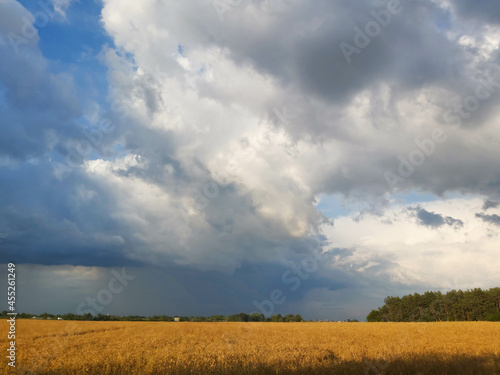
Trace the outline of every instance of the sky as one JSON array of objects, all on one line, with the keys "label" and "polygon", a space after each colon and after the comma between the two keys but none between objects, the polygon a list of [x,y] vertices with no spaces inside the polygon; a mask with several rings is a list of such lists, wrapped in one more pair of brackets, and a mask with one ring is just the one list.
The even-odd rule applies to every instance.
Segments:
[{"label": "sky", "polygon": [[385,297],[424,291],[498,287],[500,210],[500,109],[500,2],[492,0],[473,3],[465,0],[311,0],[146,0],[138,2],[119,0],[54,0],[28,1],[0,0],[0,277],[5,280],[9,261],[17,264],[17,310],[35,313],[96,313],[127,315],[206,315],[248,312],[300,314],[307,319],[365,319],[369,311],[382,305]]}]

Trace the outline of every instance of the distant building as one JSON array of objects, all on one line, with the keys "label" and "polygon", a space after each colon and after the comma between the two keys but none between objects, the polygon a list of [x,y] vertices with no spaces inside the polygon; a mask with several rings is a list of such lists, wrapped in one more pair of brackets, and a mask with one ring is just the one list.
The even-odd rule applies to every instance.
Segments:
[{"label": "distant building", "polygon": [[63,318],[59,317],[58,316],[57,320],[63,320]]},{"label": "distant building", "polygon": [[179,317],[174,317],[174,321],[177,322],[181,321],[180,320]]}]

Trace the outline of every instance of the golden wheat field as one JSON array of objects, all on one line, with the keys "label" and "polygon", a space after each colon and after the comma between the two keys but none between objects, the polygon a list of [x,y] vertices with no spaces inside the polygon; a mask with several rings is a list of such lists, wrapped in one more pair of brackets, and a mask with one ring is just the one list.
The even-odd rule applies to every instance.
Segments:
[{"label": "golden wheat field", "polygon": [[[17,320],[17,369],[11,372],[4,359],[3,373],[34,374],[500,374],[500,324],[483,322],[431,323],[228,323],[154,322],[86,322]],[[6,353],[7,341],[7,336],[2,341],[2,350]]]}]

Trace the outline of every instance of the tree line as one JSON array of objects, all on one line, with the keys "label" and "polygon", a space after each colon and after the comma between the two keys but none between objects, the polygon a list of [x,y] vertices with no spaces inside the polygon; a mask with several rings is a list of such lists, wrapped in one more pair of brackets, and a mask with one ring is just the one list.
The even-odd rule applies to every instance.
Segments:
[{"label": "tree line", "polygon": [[428,291],[423,294],[416,293],[399,297],[388,296],[384,301],[384,305],[376,310],[372,310],[367,317],[367,322],[417,322],[462,321],[500,321],[500,288],[494,288],[483,290],[479,288],[465,291],[459,290],[453,290],[446,293]]},{"label": "tree line", "polygon": [[[267,318],[262,314],[258,313],[247,314],[242,312],[242,313],[231,315],[213,315],[208,317],[202,316],[168,316],[164,315],[144,316],[133,315],[127,316],[110,315],[98,314],[95,316],[89,313],[80,315],[71,313],[65,314],[53,314],[45,313],[38,315],[23,313],[18,313],[16,319],[31,319],[34,317],[37,319],[51,319],[56,320],[60,318],[64,320],[104,321],[177,321],[174,319],[178,317],[178,321],[203,322],[303,322],[304,320],[300,314],[295,315],[291,314],[285,315],[278,314]],[[7,311],[5,310],[0,313],[0,318],[10,318]]]}]

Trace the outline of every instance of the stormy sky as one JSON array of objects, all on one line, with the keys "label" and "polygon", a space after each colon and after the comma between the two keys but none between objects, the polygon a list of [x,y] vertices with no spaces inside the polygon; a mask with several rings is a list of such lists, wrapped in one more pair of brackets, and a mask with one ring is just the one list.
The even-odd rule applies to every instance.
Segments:
[{"label": "stormy sky", "polygon": [[500,5],[499,1],[388,0],[146,0],[142,1],[0,0],[0,275],[5,275],[8,261],[18,264],[18,310],[28,312],[193,315],[229,314],[241,312],[299,313],[308,319],[364,319],[369,311],[383,304],[383,297],[423,291],[499,287],[500,161]]}]

